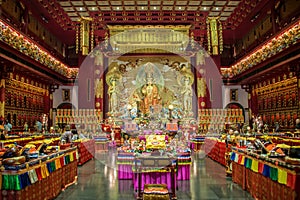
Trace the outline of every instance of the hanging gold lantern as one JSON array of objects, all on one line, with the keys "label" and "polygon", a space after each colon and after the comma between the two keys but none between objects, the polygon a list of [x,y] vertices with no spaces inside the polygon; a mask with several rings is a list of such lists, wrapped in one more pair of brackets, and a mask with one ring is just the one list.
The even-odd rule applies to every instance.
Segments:
[{"label": "hanging gold lantern", "polygon": [[[80,49],[82,53],[82,55],[88,55],[90,50],[90,33],[92,41],[91,42],[93,42],[93,35],[94,27],[92,27],[92,30],[90,24],[92,20],[92,18],[84,17],[83,16],[80,20]],[[76,48],[78,48],[78,42],[76,42]],[[77,30],[77,34],[76,38],[78,38],[78,32]],[[94,44],[91,44],[91,49],[93,45]]]},{"label": "hanging gold lantern", "polygon": [[217,55],[223,51],[223,42],[222,25],[219,19],[219,17],[208,17],[207,20],[207,29],[208,47],[208,52],[214,55]]}]

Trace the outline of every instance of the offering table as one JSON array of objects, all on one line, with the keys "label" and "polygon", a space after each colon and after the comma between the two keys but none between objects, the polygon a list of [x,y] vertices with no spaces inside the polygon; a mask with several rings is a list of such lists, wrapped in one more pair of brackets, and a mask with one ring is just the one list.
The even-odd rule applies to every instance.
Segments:
[{"label": "offering table", "polygon": [[0,182],[1,184],[0,199],[11,199],[20,200],[25,199],[32,200],[36,200],[53,199],[58,196],[58,194],[68,186],[76,182],[77,180],[77,152],[76,148],[70,148],[65,150],[55,153],[43,156],[23,164],[16,165],[12,166],[8,166],[4,165],[5,169],[4,171],[0,173]]},{"label": "offering table", "polygon": [[232,181],[242,186],[243,189],[249,191],[252,196],[257,199],[284,199],[289,200],[296,199],[300,199],[300,165],[287,164],[284,160],[276,158],[269,158],[265,156],[254,153],[249,152],[244,149],[233,148],[232,147],[233,151],[231,155],[232,165]]},{"label": "offering table", "polygon": [[142,199],[142,192],[144,189],[145,184],[166,184],[169,191],[171,191],[171,195],[172,199],[176,199],[176,180],[177,180],[176,176],[177,158],[175,157],[167,156],[141,155],[137,155],[134,160],[134,188],[138,193],[138,199]]}]

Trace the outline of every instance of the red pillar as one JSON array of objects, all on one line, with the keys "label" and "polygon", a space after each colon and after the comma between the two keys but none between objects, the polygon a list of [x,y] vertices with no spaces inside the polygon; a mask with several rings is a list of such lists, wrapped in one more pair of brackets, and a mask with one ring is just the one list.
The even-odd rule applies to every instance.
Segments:
[{"label": "red pillar", "polygon": [[4,117],[5,101],[5,79],[0,79],[0,119],[2,119],[3,121]]},{"label": "red pillar", "polygon": [[94,64],[94,76],[95,84],[98,84],[96,85],[95,86],[95,104],[96,114],[98,118],[98,120],[102,120],[103,118],[102,114],[103,112],[104,106],[103,108],[104,82],[104,70],[103,55],[101,54],[93,58],[95,59]]},{"label": "red pillar", "polygon": [[49,96],[49,106],[50,110],[49,108],[49,114],[48,127],[51,127],[53,124],[53,108],[52,110],[53,106],[53,93],[51,92]]},{"label": "red pillar", "polygon": [[[300,118],[300,99],[299,101],[300,97],[300,72],[299,71],[297,73],[298,87],[298,102],[299,100],[298,105],[298,109],[297,118]],[[300,67],[298,67],[298,70],[299,70],[300,70]]]},{"label": "red pillar", "polygon": [[198,109],[206,109],[211,107],[210,96],[209,92],[208,85],[205,75],[206,74],[201,74],[202,70],[201,71],[201,66],[197,66],[196,74],[196,78],[198,78],[194,81],[196,81],[197,89],[198,105]]},{"label": "red pillar", "polygon": [[[95,108],[97,112],[96,111],[97,115],[97,116],[99,120],[103,118],[102,114],[103,108],[103,86],[104,88],[103,78],[99,78],[99,81],[97,87],[96,85],[98,92],[96,92],[95,97]],[[99,77],[95,78],[98,79],[98,78]]]}]

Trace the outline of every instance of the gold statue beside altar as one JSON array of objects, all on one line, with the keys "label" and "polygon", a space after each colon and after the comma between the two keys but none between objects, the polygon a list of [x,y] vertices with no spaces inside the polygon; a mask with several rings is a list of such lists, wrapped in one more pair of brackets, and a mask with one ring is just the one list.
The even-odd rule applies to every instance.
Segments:
[{"label": "gold statue beside altar", "polygon": [[115,113],[118,111],[119,105],[119,94],[120,92],[118,88],[118,83],[121,78],[121,75],[117,67],[117,65],[116,63],[112,63],[112,67],[110,71],[107,73],[106,77],[106,81],[108,85],[108,92],[107,92],[109,96],[109,112],[111,113]]}]

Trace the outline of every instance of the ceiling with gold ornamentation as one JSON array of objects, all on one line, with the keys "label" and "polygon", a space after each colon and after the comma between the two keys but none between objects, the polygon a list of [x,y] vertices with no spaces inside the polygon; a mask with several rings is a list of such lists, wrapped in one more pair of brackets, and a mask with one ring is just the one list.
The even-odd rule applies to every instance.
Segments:
[{"label": "ceiling with gold ornamentation", "polygon": [[133,25],[140,24],[164,25],[168,24],[181,25],[191,25],[197,36],[203,37],[206,33],[206,18],[209,16],[219,17],[223,25],[224,35],[224,41],[233,37],[238,37],[242,30],[246,27],[253,26],[254,24],[249,23],[250,19],[256,15],[257,11],[265,7],[268,1],[258,0],[205,0],[201,1],[191,0],[125,0],[99,0],[97,1],[85,0],[22,0],[20,1],[29,8],[33,14],[40,18],[51,31],[54,32],[67,43],[74,43],[76,25],[81,17],[88,17],[92,18],[95,28],[95,35],[103,36],[108,25],[116,25],[129,24]]}]

